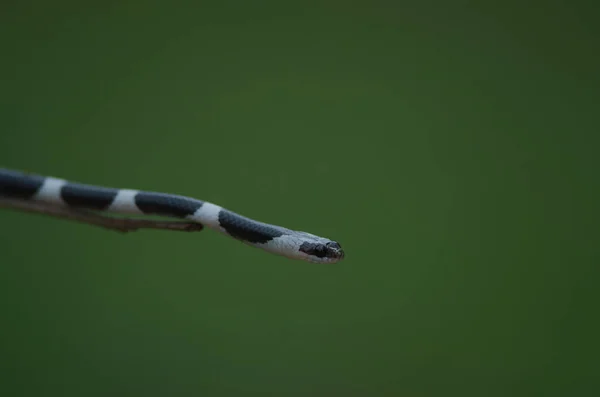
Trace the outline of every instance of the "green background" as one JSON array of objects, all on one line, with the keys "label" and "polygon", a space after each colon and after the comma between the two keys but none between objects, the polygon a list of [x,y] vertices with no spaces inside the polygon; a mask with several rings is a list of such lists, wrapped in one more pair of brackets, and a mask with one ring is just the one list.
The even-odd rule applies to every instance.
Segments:
[{"label": "green background", "polygon": [[244,245],[209,230],[190,234],[149,230],[123,235],[43,216],[0,211],[0,394],[7,396],[241,396],[440,396],[593,395],[599,392],[598,294],[598,169],[599,40],[594,3],[440,2],[273,2],[169,3],[129,1],[67,3],[43,1],[7,2],[0,7],[1,84],[0,91],[0,165],[94,184],[180,193],[210,201],[254,218],[334,238],[347,250],[347,260],[333,267],[287,260]]}]

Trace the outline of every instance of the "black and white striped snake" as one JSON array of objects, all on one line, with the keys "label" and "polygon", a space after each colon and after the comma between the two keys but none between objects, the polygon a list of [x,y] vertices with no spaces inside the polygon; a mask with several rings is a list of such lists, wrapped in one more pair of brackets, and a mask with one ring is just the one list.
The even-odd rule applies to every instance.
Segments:
[{"label": "black and white striped snake", "polygon": [[58,206],[120,214],[157,215],[189,220],[230,236],[245,243],[285,257],[316,263],[334,264],[344,258],[344,252],[338,242],[311,234],[261,222],[245,217],[214,204],[189,197],[165,193],[112,188],[75,183],[61,179],[0,168],[0,197],[29,201],[41,202]]}]

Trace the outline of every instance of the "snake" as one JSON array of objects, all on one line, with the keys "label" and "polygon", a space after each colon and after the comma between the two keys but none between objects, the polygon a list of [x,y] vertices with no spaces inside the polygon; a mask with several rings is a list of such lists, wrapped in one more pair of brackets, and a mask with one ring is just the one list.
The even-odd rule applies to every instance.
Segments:
[{"label": "snake", "polygon": [[78,183],[63,179],[10,169],[0,168],[0,197],[25,201],[32,201],[54,206],[105,213],[139,215],[153,215],[186,220],[197,223],[247,244],[284,257],[320,264],[334,264],[345,258],[345,253],[340,244],[336,241],[305,232],[292,230],[284,227],[262,222],[246,217],[215,204],[190,197],[175,194],[131,189],[123,189]]}]

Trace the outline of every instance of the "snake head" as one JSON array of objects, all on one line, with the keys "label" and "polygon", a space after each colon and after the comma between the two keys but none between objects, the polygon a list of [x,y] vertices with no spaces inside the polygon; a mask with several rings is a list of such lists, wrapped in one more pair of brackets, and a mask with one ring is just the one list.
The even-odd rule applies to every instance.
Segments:
[{"label": "snake head", "polygon": [[300,251],[307,255],[309,260],[316,263],[335,263],[343,259],[345,254],[339,243],[328,240],[316,242],[303,242],[299,248]]}]

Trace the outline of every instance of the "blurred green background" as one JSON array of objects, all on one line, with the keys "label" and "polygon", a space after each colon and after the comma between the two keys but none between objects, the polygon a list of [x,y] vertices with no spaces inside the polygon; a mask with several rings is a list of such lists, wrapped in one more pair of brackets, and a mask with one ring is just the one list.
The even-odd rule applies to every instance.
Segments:
[{"label": "blurred green background", "polygon": [[598,149],[599,60],[597,22],[594,3],[359,2],[298,3],[264,2],[164,3],[125,1],[97,2],[8,2],[0,7],[1,83],[0,98],[0,165],[94,184],[171,192],[202,198],[257,219],[334,238],[345,247],[348,259],[336,266],[317,266],[273,256],[210,231],[193,234],[146,231],[125,235],[26,213],[1,210],[0,301],[0,394],[6,396],[268,396],[442,396],[593,395],[599,392],[598,335]]}]

